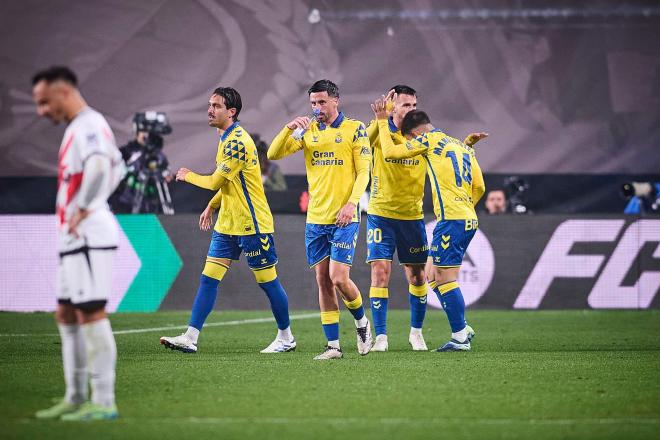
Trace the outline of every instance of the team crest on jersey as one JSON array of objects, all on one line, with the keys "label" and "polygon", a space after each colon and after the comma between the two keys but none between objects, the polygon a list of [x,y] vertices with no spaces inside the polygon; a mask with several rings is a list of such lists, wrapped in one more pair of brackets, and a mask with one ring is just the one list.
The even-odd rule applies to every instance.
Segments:
[{"label": "team crest on jersey", "polygon": [[318,138],[319,140],[318,136],[314,135],[312,137],[312,142],[314,143],[318,142]]},{"label": "team crest on jersey", "polygon": [[92,147],[96,147],[99,144],[97,136],[95,133],[90,133],[92,134],[87,134],[86,138],[86,142],[88,146]]},{"label": "team crest on jersey", "polygon": [[335,143],[341,143],[342,141],[342,139],[341,134],[337,134],[336,138],[335,139]]},{"label": "team crest on jersey", "polygon": [[361,150],[360,154],[364,156],[366,156],[370,155],[370,149],[367,147],[362,147]]},{"label": "team crest on jersey", "polygon": [[220,165],[219,164],[220,171],[226,174],[230,174],[231,173],[231,169],[225,164],[224,163]]}]

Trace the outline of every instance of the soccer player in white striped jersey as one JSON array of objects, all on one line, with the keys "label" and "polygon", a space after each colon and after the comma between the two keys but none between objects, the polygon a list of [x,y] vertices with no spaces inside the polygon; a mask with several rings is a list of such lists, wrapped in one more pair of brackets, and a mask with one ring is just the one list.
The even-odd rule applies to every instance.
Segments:
[{"label": "soccer player in white striped jersey", "polygon": [[[58,305],[55,315],[61,339],[66,392],[64,398],[54,406],[36,413],[36,418],[74,421],[103,420],[115,419],[118,415],[114,393],[116,354],[115,340],[104,308],[111,291],[112,267],[119,236],[117,223],[107,204],[107,199],[124,175],[125,168],[113,134],[104,117],[86,104],[78,89],[76,75],[67,67],[53,67],[37,73],[33,78],[33,95],[38,114],[56,123],[64,122],[68,123],[58,155],[58,187],[56,208],[59,226],[59,262],[57,292]],[[91,378],[91,401],[88,401],[88,382]]]}]

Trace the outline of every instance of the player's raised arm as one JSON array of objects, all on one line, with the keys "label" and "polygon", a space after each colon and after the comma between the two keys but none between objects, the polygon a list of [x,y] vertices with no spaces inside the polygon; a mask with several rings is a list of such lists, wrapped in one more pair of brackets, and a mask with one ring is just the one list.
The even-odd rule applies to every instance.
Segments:
[{"label": "player's raised arm", "polygon": [[484,132],[474,132],[467,135],[463,142],[467,145],[472,147],[481,140],[489,136],[489,134]]},{"label": "player's raised arm", "polygon": [[292,135],[294,130],[301,128],[307,130],[310,125],[310,119],[307,117],[297,117],[286,125],[273,140],[267,152],[268,159],[273,160],[281,159],[290,155],[302,149],[303,147],[303,139],[295,139]]},{"label": "player's raised arm", "polygon": [[392,140],[389,134],[388,119],[387,99],[384,97],[375,101],[371,106],[377,119],[379,138],[384,157],[388,159],[408,158],[426,153],[427,147],[420,143],[415,146],[410,142],[395,145]]},{"label": "player's raised arm", "polygon": [[471,157],[472,177],[472,194],[473,204],[475,207],[485,192],[485,184],[482,172],[475,156]]},{"label": "player's raised arm", "polygon": [[360,124],[354,135],[353,150],[354,165],[356,173],[356,178],[349,200],[356,205],[364,193],[369,182],[371,157],[372,154],[368,137],[363,124]]}]

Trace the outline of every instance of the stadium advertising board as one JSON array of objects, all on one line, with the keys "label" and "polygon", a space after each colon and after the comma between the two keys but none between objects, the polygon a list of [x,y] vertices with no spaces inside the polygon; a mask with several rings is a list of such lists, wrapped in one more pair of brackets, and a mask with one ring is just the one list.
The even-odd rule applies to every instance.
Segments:
[{"label": "stadium advertising board", "polygon": [[[480,218],[480,228],[468,249],[459,279],[469,308],[510,309],[621,308],[643,309],[660,307],[660,219],[617,216],[608,217],[526,216],[485,217]],[[192,303],[209,241],[210,233],[198,231],[196,215],[163,216],[119,216],[122,235],[109,311],[188,310]],[[55,221],[53,216],[0,216],[0,240],[3,251],[0,269],[0,311],[49,311],[55,308],[54,287],[58,259],[55,250]],[[288,291],[291,309],[313,309],[317,307],[316,287],[313,272],[307,268],[303,243],[304,217],[293,215],[277,215],[275,241],[280,260],[277,267],[279,277]],[[269,304],[243,261],[234,264],[222,284],[217,307],[223,309],[267,309]],[[361,262],[366,258],[364,221],[351,275],[364,295],[370,283],[369,266]],[[407,285],[402,271],[394,266],[390,286],[390,305],[395,308],[407,308]],[[429,295],[431,306],[440,307],[435,297]],[[426,224],[429,237],[435,223],[431,221]]]}]

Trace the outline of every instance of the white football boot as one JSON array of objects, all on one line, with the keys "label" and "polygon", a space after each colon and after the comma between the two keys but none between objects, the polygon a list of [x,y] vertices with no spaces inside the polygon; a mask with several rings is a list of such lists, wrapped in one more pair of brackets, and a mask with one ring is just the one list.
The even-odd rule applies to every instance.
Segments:
[{"label": "white football boot", "polygon": [[466,324],[467,337],[470,342],[471,342],[475,335],[475,333],[474,329],[470,326]]},{"label": "white football boot", "polygon": [[326,346],[324,352],[323,352],[312,359],[317,360],[324,360],[339,359],[343,357],[343,354],[340,348],[330,347],[331,346]]},{"label": "white football boot", "polygon": [[374,345],[371,349],[371,351],[376,352],[383,352],[388,351],[388,339],[387,335],[383,334],[381,334],[376,336]]},{"label": "white football boot", "polygon": [[357,338],[357,350],[360,355],[364,355],[368,354],[371,349],[373,344],[373,340],[370,328],[370,322],[367,320],[366,326],[356,328]]},{"label": "white football boot", "polygon": [[415,331],[411,330],[409,337],[409,342],[412,347],[412,351],[429,351],[421,331]]},{"label": "white football boot", "polygon": [[273,353],[281,353],[295,351],[297,345],[295,339],[293,339],[290,341],[286,341],[282,339],[275,339],[269,346],[259,352],[264,354]]},{"label": "white football boot", "polygon": [[197,353],[197,344],[193,343],[191,339],[184,334],[181,335],[173,337],[164,337],[166,336],[160,338],[160,343],[168,348],[186,353]]}]

